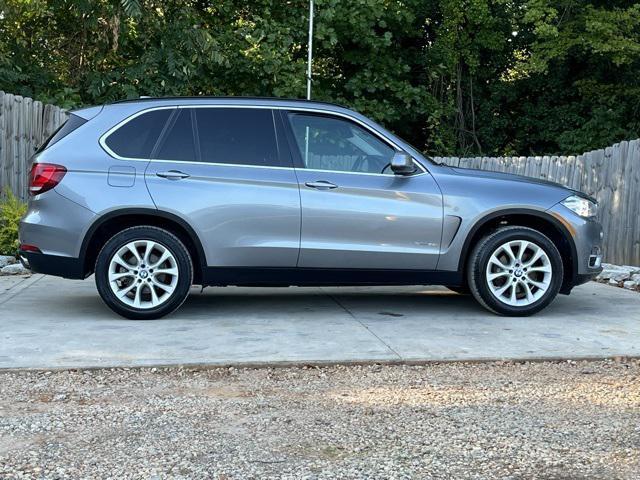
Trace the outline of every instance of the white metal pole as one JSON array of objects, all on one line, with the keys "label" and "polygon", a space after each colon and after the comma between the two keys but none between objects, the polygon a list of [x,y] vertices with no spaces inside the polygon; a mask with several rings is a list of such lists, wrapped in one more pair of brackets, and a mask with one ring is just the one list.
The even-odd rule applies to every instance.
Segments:
[{"label": "white metal pole", "polygon": [[313,30],[314,8],[314,0],[310,0],[309,19],[308,51],[307,81],[307,100],[311,100],[311,93],[312,71],[312,60],[313,38]]}]

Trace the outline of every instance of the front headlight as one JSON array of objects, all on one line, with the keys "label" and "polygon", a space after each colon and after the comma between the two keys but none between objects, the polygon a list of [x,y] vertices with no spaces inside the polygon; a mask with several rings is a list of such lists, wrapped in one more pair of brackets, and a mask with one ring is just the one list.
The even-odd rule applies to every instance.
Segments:
[{"label": "front headlight", "polygon": [[574,195],[567,198],[561,202],[564,206],[568,208],[574,212],[578,215],[585,218],[595,217],[597,213],[597,204],[585,198]]}]

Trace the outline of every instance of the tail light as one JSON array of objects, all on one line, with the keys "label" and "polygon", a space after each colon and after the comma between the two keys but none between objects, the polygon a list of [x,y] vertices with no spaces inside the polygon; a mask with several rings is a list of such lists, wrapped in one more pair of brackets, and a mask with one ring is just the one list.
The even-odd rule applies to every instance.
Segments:
[{"label": "tail light", "polygon": [[34,163],[31,168],[29,176],[29,191],[30,195],[37,195],[50,190],[60,183],[67,171],[65,167],[57,164],[39,163]]}]

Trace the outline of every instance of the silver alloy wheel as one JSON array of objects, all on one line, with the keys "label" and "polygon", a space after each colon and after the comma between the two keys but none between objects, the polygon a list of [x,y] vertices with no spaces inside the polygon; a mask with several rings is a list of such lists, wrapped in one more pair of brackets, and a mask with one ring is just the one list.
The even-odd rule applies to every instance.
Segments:
[{"label": "silver alloy wheel", "polygon": [[498,247],[492,254],[486,268],[486,278],[490,291],[499,301],[508,305],[518,307],[531,305],[542,297],[550,287],[552,276],[552,266],[548,255],[538,244],[525,240],[515,240],[506,243]]},{"label": "silver alloy wheel", "polygon": [[150,240],[137,240],[128,243],[119,249],[111,259],[108,272],[110,288],[119,300],[129,306],[140,309],[148,309],[157,307],[169,299],[177,287],[179,273],[176,259],[170,250],[158,242]]}]

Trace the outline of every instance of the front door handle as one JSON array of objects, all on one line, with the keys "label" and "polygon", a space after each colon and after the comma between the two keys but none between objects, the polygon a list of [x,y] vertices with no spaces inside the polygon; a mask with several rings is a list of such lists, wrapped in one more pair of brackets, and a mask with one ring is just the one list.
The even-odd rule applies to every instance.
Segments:
[{"label": "front door handle", "polygon": [[332,183],[327,181],[321,180],[322,181],[308,182],[305,183],[306,187],[322,190],[334,189],[338,187],[338,186]]},{"label": "front door handle", "polygon": [[158,172],[155,174],[159,177],[164,178],[171,180],[177,180],[187,178],[191,175],[188,174],[180,171],[174,170],[170,170],[168,171],[162,172]]}]

